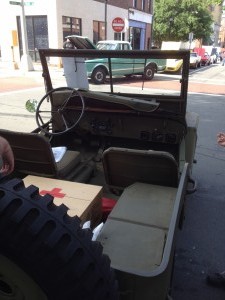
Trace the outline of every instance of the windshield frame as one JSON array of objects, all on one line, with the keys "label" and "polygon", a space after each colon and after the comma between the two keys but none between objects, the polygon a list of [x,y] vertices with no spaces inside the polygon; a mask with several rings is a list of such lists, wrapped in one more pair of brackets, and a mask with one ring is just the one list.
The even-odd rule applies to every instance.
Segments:
[{"label": "windshield frame", "polygon": [[[187,100],[188,84],[189,70],[190,58],[190,50],[148,50],[150,51],[144,50],[143,51],[137,50],[129,50],[125,51],[115,50],[90,50],[84,49],[80,50],[56,49],[39,49],[39,53],[42,66],[43,70],[43,75],[46,88],[46,93],[53,89],[51,78],[48,66],[48,61],[50,57],[57,57],[61,58],[66,57],[78,57],[90,59],[97,58],[103,58],[107,57],[109,61],[113,58],[142,58],[146,59],[152,57],[158,59],[183,59],[183,65],[181,77],[180,82],[181,90],[179,95],[162,95],[148,94],[143,96],[135,94],[134,97],[138,99],[149,99],[150,101],[153,99],[157,101],[165,102],[175,104],[179,109],[179,114],[185,117],[186,111]],[[118,93],[114,92],[112,76],[110,73],[110,93],[115,95]],[[130,96],[125,93],[123,94],[120,93],[120,95],[125,96]],[[173,107],[172,110],[173,113]]]}]

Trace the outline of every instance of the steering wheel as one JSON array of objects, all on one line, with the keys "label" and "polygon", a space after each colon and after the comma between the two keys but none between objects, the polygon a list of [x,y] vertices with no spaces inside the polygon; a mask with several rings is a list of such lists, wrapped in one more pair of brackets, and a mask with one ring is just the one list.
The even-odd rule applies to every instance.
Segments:
[{"label": "steering wheel", "polygon": [[[40,130],[44,132],[48,135],[58,135],[63,134],[73,129],[80,121],[84,113],[85,108],[85,104],[84,99],[81,93],[75,89],[70,87],[59,87],[52,90],[45,94],[38,104],[36,111],[36,122]],[[52,132],[52,121],[57,119],[57,123],[61,129],[56,131],[57,132]],[[57,92],[59,95],[57,98],[61,100],[60,105],[53,103],[54,96],[52,95]],[[75,109],[78,107],[80,103],[80,109]]]}]

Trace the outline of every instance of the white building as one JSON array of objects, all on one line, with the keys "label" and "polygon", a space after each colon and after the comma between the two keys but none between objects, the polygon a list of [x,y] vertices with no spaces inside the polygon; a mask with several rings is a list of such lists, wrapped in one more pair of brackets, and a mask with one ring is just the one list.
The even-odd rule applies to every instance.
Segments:
[{"label": "white building", "polygon": [[[147,26],[148,30],[143,31],[149,35],[150,30],[151,14],[143,11],[133,10],[121,8],[109,4],[109,1],[102,2],[91,0],[16,0],[12,1],[6,0],[1,0],[0,19],[0,39],[1,59],[2,61],[19,63],[22,55],[26,50],[23,35],[24,31],[23,26],[24,15],[26,19],[27,37],[29,54],[33,61],[39,61],[37,48],[62,48],[63,42],[66,35],[75,34],[86,36],[95,43],[99,40],[103,40],[107,35],[107,39],[118,39],[129,40],[130,36],[129,25],[129,21],[141,21]],[[125,25],[122,33],[116,33],[112,27],[112,20],[117,17],[121,17],[124,21]],[[140,49],[146,48],[147,42],[151,38],[145,34],[140,43]],[[105,34],[105,27],[108,29]],[[107,26],[104,25],[107,20]],[[24,2],[24,6],[20,4]],[[22,8],[24,7],[24,13]]]}]

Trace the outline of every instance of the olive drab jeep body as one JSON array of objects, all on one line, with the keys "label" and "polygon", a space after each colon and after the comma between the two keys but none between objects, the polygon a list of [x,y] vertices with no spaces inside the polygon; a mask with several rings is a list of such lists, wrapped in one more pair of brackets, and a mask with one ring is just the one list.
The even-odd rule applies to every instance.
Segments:
[{"label": "olive drab jeep body", "polygon": [[[33,131],[31,135],[42,135],[54,147],[63,146],[73,154],[72,172],[66,175],[66,167],[45,174],[46,168],[38,169],[41,163],[23,169],[25,158],[21,164],[21,159],[16,160],[17,175],[26,180],[26,175],[34,175],[48,178],[50,177],[102,188],[102,199],[110,199],[114,201],[113,207],[109,212],[95,243],[101,247],[104,259],[109,258],[112,270],[107,262],[105,266],[110,272],[105,271],[106,283],[103,279],[104,292],[99,291],[99,271],[84,276],[85,272],[77,260],[77,272],[75,261],[69,265],[73,250],[62,245],[55,250],[54,235],[49,222],[49,229],[43,229],[45,243],[51,246],[35,255],[35,261],[48,261],[48,268],[54,270],[50,275],[58,279],[57,270],[64,266],[62,258],[66,261],[65,267],[75,274],[70,278],[68,273],[55,293],[50,283],[46,284],[41,279],[43,264],[35,264],[36,275],[27,265],[27,261],[18,263],[37,284],[46,297],[41,299],[62,299],[63,292],[69,291],[65,299],[83,299],[160,300],[169,298],[177,231],[182,226],[185,198],[187,194],[195,191],[196,184],[192,174],[197,137],[198,115],[187,110],[187,99],[190,51],[163,51],[159,50],[143,51],[39,49],[39,53],[42,65],[46,94],[39,102],[35,113],[38,129]],[[147,80],[143,73],[132,76],[112,76],[114,58],[121,59],[127,65],[135,62],[144,69],[150,59],[162,64],[167,59],[183,59],[182,75],[168,75],[154,69],[155,75],[152,80]],[[107,59],[109,73],[104,84],[95,84],[88,78],[86,62],[90,59]],[[90,252],[90,243],[86,241],[85,251],[79,252],[83,263],[90,260],[90,253],[99,251],[94,248]],[[82,292],[76,294],[77,278],[82,274],[83,290],[91,290],[92,298],[89,293],[83,297]],[[65,235],[72,235],[72,226],[64,225],[69,222],[63,221]],[[27,248],[31,242],[31,248],[35,251],[34,238],[30,237],[25,243]],[[60,61],[64,67],[53,72],[53,65]],[[47,225],[50,214],[43,211],[42,219]],[[45,260],[44,256],[51,257],[50,247],[54,250],[52,262]],[[6,182],[8,193],[18,190]],[[33,194],[25,191],[20,196],[31,198]],[[38,232],[38,225],[32,223],[31,230]],[[101,258],[96,260],[100,270],[103,263]],[[95,263],[91,262],[87,270],[95,269]],[[54,265],[60,255],[60,263],[55,269]],[[6,131],[0,133],[9,139]],[[3,255],[10,259],[7,255],[7,251],[3,251]],[[41,233],[37,234],[41,244]],[[87,239],[91,236],[89,229]],[[123,70],[123,62],[119,67]],[[4,183],[0,188],[4,191]],[[101,222],[99,219],[94,226]],[[18,150],[18,143],[14,148]]]}]

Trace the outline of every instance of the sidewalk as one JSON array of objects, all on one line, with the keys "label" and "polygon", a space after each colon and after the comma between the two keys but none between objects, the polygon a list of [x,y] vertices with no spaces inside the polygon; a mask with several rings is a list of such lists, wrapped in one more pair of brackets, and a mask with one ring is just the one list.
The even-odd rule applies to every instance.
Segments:
[{"label": "sidewalk", "polygon": [[[34,63],[34,71],[25,71],[18,69],[14,69],[13,63],[7,62],[2,62],[0,58],[0,104],[1,108],[0,113],[0,128],[11,130],[26,132],[30,132],[36,128],[37,126],[35,118],[35,113],[31,113],[26,110],[26,101],[33,98],[39,102],[46,93],[45,89],[44,80],[42,76],[42,67],[40,63]],[[63,69],[56,66],[49,66],[49,70],[51,74],[51,77],[55,86],[65,86],[65,77],[63,76]]]},{"label": "sidewalk", "polygon": [[5,129],[19,131],[29,132],[37,127],[35,119],[35,115],[28,112],[25,107],[26,101],[29,99],[35,99],[40,100],[45,93],[44,82],[42,75],[42,69],[40,64],[35,64],[35,71],[25,72],[19,69],[14,69],[14,66],[8,62],[2,62],[0,59],[0,104],[1,108],[0,113],[0,128]]},{"label": "sidewalk", "polygon": [[35,69],[34,71],[26,72],[22,70],[18,69],[15,69],[13,63],[7,62],[2,62],[0,59],[0,93],[5,92],[9,92],[15,90],[19,90],[29,88],[37,87],[41,87],[43,84],[41,65],[35,65]]},{"label": "sidewalk", "polygon": [[[14,62],[3,62],[0,57],[0,80],[1,78],[10,77],[21,77],[38,78],[42,78],[42,67],[40,62],[33,62],[34,70],[32,71],[25,71],[21,69],[17,66],[17,69],[16,66],[12,63]],[[60,72],[61,73],[63,69],[57,66],[50,65],[48,66],[50,71],[51,72],[56,73],[56,74]]]},{"label": "sidewalk", "polygon": [[24,71],[20,69],[17,65],[12,62],[8,61],[2,61],[0,57],[0,78],[3,77],[8,76],[12,77],[23,76],[27,75],[28,76],[33,73],[34,74],[30,76],[35,76],[42,71],[42,68],[40,63],[34,63],[34,71]]},{"label": "sidewalk", "polygon": [[[41,63],[34,63],[34,71],[26,71],[19,69],[15,69],[12,62],[2,62],[0,58],[0,93],[10,92],[15,91],[27,89],[29,88],[44,87],[44,79],[42,75],[42,68]],[[52,79],[60,80],[63,73],[63,69],[56,66],[49,66],[49,70],[51,74]]]}]

